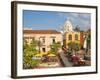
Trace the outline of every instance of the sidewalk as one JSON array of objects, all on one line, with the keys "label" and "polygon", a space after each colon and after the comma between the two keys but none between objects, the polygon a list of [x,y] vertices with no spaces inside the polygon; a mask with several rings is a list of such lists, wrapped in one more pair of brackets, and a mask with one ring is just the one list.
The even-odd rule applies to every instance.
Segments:
[{"label": "sidewalk", "polygon": [[59,52],[59,56],[61,60],[61,61],[65,67],[72,67],[74,65],[72,63],[68,61],[68,59],[64,53],[62,51],[60,54]]}]

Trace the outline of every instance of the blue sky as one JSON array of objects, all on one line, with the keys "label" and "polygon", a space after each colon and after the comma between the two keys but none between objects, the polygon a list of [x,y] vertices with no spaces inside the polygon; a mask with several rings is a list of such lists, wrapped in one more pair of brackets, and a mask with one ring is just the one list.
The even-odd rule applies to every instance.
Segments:
[{"label": "blue sky", "polygon": [[91,22],[90,24],[91,20],[91,14],[87,13],[79,13],[65,12],[61,12],[47,11],[39,11],[27,10],[23,10],[23,27],[25,28],[40,29],[54,29],[59,30],[61,26],[62,27],[63,26],[65,21],[69,19],[70,19],[73,25],[73,29],[74,28],[78,25],[79,25],[81,30],[86,30],[91,27]]}]

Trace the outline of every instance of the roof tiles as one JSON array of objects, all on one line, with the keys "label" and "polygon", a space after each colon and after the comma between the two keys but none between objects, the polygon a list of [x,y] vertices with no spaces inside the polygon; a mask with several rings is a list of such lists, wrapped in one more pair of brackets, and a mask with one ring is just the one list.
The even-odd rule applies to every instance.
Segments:
[{"label": "roof tiles", "polygon": [[23,30],[23,33],[26,34],[61,34],[61,33],[55,30]]}]

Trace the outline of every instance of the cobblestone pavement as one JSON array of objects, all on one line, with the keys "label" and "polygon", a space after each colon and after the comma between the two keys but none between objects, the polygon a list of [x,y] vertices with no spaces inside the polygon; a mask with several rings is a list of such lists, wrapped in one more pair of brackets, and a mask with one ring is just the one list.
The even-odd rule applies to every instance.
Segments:
[{"label": "cobblestone pavement", "polygon": [[72,63],[68,61],[68,59],[64,53],[62,52],[60,53],[59,54],[59,55],[62,61],[61,61],[64,65],[66,67],[72,67],[74,65]]}]

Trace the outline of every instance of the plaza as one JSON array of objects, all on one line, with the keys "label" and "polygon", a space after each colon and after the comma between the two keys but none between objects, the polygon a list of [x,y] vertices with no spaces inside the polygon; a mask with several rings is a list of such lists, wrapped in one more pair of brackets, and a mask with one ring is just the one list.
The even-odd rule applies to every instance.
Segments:
[{"label": "plaza", "polygon": [[[26,54],[30,56],[31,56],[30,61],[31,63],[28,64],[29,67],[25,67],[27,62],[28,61],[24,60],[27,61],[24,63],[24,67],[23,67],[24,69],[35,68],[47,68],[64,67],[68,67],[85,66],[89,66],[91,65],[90,42],[88,45],[85,43],[87,36],[86,32],[78,30],[79,29],[73,29],[73,25],[70,20],[66,20],[64,24],[63,29],[60,30],[62,31],[52,30],[41,30],[25,29],[23,31],[24,34],[23,37],[25,49],[24,52],[25,50],[25,56],[26,58],[24,59],[28,58],[26,56]],[[31,52],[32,53],[31,55],[27,54],[27,52]],[[33,59],[33,57],[38,57],[35,59]],[[29,46],[29,50],[28,48]]]}]

